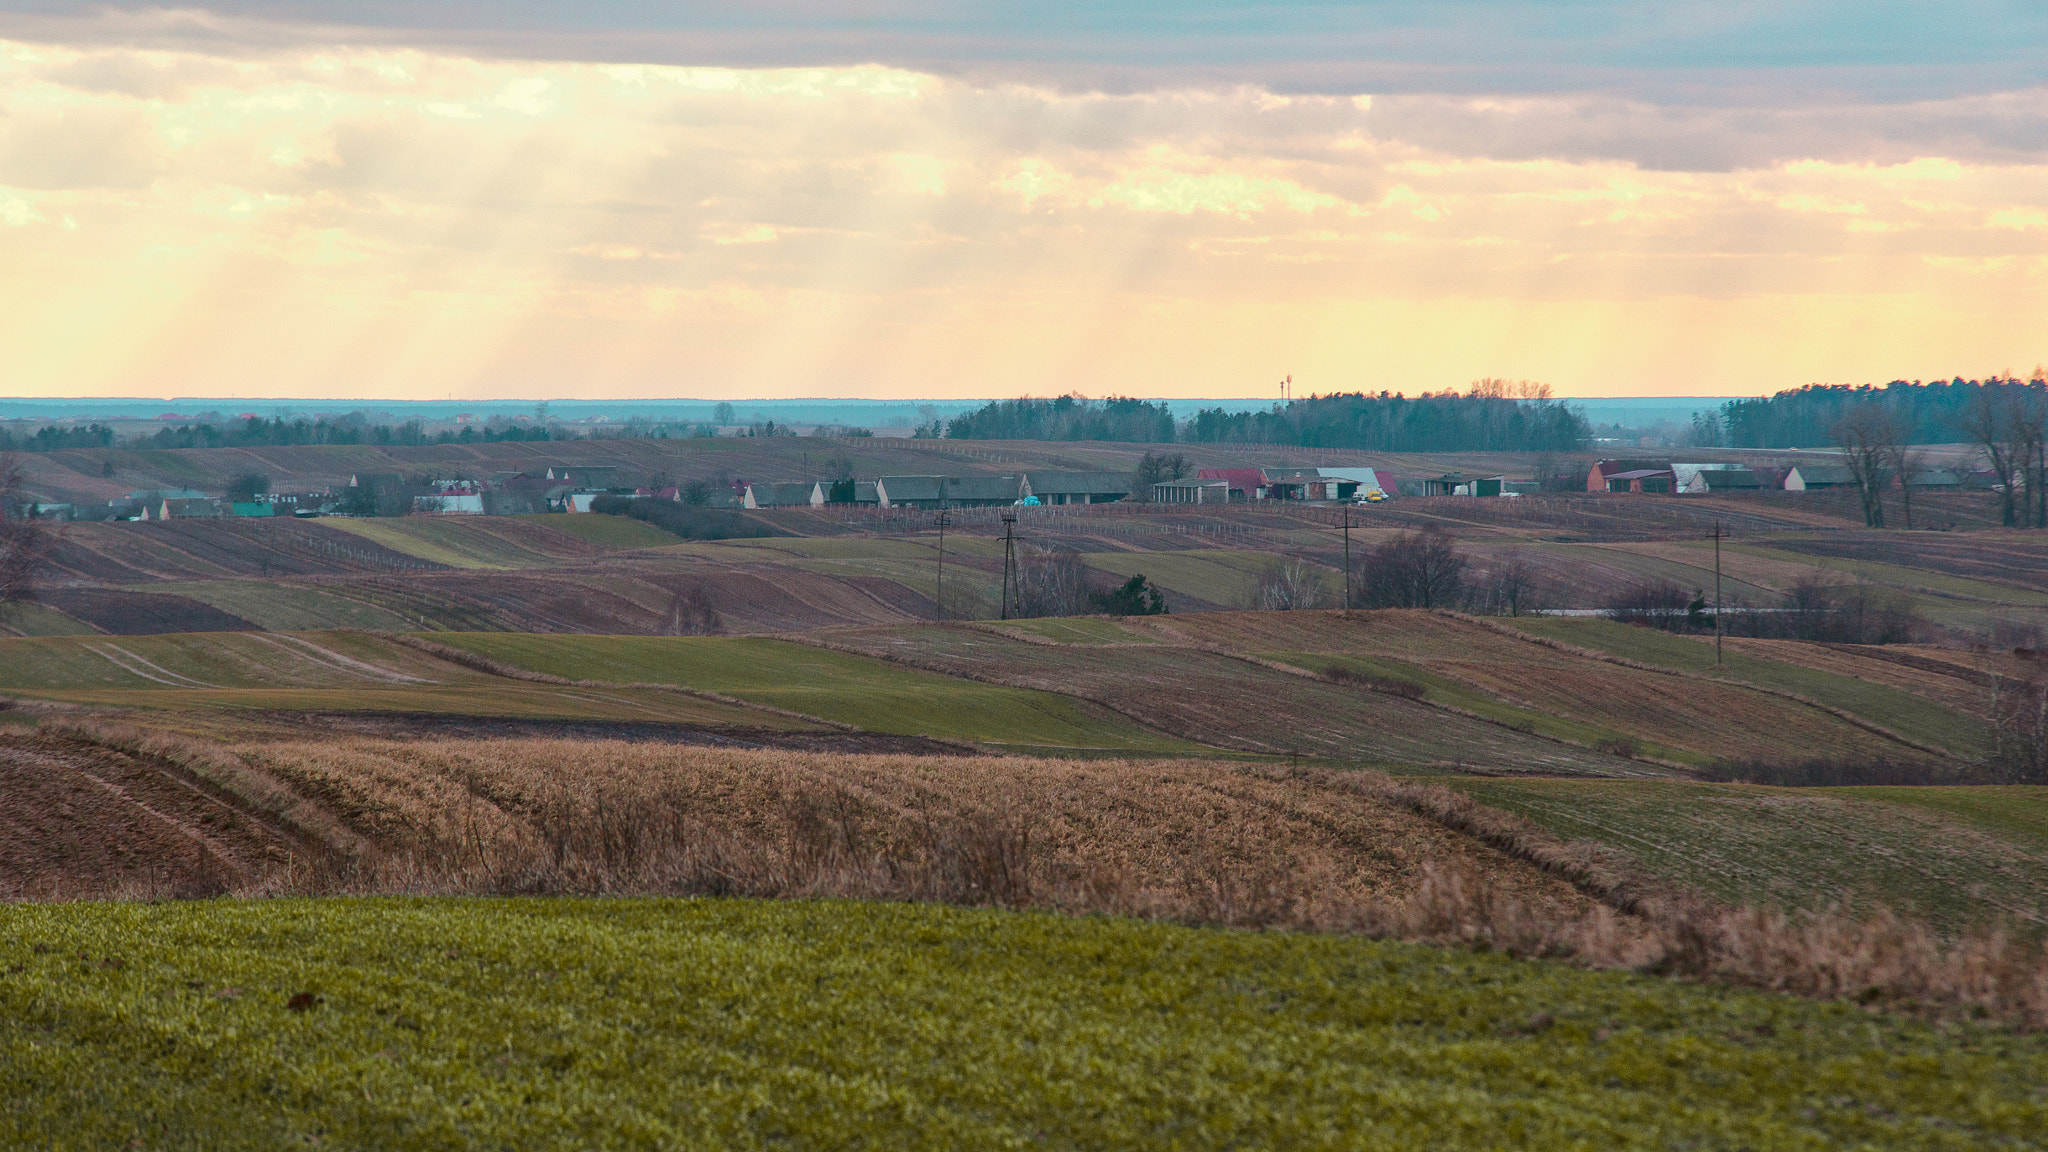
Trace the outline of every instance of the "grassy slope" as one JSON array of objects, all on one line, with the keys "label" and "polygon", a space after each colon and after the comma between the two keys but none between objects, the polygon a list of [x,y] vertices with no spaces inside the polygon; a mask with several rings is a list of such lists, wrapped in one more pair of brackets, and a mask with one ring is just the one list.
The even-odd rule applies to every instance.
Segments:
[{"label": "grassy slope", "polygon": [[1991,734],[1980,720],[1903,690],[1788,663],[1731,651],[1724,653],[1725,664],[1716,670],[1712,643],[1593,618],[1521,618],[1511,622],[1523,631],[1655,666],[1700,673],[1797,694],[1852,713],[1908,737],[1972,757],[1988,751]]},{"label": "grassy slope", "polygon": [[[1281,560],[1276,554],[1251,551],[1204,550],[1198,551],[1142,553],[1132,552],[1100,552],[1083,554],[1087,566],[1124,578],[1142,574],[1158,586],[1211,603],[1233,608],[1249,604],[1261,573]],[[1341,595],[1341,578],[1324,580],[1331,595]]]},{"label": "grassy slope", "polygon": [[[1610,782],[1460,778],[1444,781],[1484,803],[1519,813],[1562,837],[1607,843],[1650,871],[1732,901],[1818,910],[1839,902],[1864,907],[1874,900],[1922,916],[1951,931],[1976,921],[2012,917],[2037,926],[2048,925],[2048,848],[2039,836],[2017,836],[1981,815],[1965,821],[1944,813],[1945,797],[1977,791],[1921,789],[1797,790],[1668,781]],[[2009,790],[2036,815],[2048,809],[2048,788]],[[1900,793],[1922,793],[1923,800],[1901,800]]]},{"label": "grassy slope", "polygon": [[10,606],[4,619],[5,624],[21,636],[97,635],[92,627],[60,611],[45,605],[28,602]]},{"label": "grassy slope", "polygon": [[410,519],[361,519],[327,518],[322,520],[323,525],[355,534],[390,549],[425,560],[458,568],[487,568],[504,566],[481,558],[460,547],[451,547],[433,538],[441,533],[415,523]]},{"label": "grassy slope", "polygon": [[589,689],[538,685],[499,680],[492,683],[451,687],[276,689],[51,691],[38,694],[54,700],[81,704],[180,711],[227,709],[421,714],[573,721],[621,721],[725,727],[815,730],[817,725],[743,707],[661,690]]},{"label": "grassy slope", "polygon": [[1850,787],[1813,790],[1820,793],[1909,806],[1938,812],[1990,834],[2030,847],[2035,852],[2048,853],[2048,788],[2033,786],[1936,787]]},{"label": "grassy slope", "polygon": [[[9,1146],[355,1147],[1388,1148],[1908,1148],[2041,1147],[2048,1128],[2048,1045],[2041,1038],[1938,1031],[1828,1005],[1477,955],[1343,938],[1206,931],[1140,923],[902,905],[557,899],[544,901],[299,900],[9,907],[0,914],[0,1124]],[[302,1013],[285,1006],[300,991],[318,998]]]},{"label": "grassy slope", "polygon": [[436,633],[434,639],[530,669],[575,679],[668,683],[709,690],[852,724],[869,731],[1027,745],[1193,752],[1203,748],[1151,732],[1114,713],[1064,696],[955,678],[863,657],[759,638],[692,638]]},{"label": "grassy slope", "polygon": [[236,580],[166,583],[152,589],[190,597],[226,611],[272,631],[311,631],[339,628],[399,630],[417,626],[417,621],[326,589],[265,581]]}]

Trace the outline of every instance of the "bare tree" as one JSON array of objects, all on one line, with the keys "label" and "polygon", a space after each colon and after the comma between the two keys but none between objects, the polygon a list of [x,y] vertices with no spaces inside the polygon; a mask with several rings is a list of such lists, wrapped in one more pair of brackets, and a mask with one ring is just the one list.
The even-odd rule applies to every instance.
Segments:
[{"label": "bare tree", "polygon": [[1275,563],[1260,575],[1251,598],[1251,607],[1256,610],[1310,610],[1322,607],[1326,598],[1326,590],[1322,572],[1302,560],[1291,559]]},{"label": "bare tree", "polygon": [[1028,547],[1020,550],[1015,580],[1020,615],[1027,618],[1082,615],[1089,611],[1086,582],[1086,569],[1079,553],[1070,549],[1037,549]]},{"label": "bare tree", "polygon": [[1895,476],[1900,490],[1902,511],[1906,529],[1911,530],[1913,526],[1912,511],[1912,485],[1924,470],[1925,462],[1923,455],[1907,444],[1897,443],[1891,447],[1886,466]]},{"label": "bare tree", "polygon": [[1470,596],[1472,610],[1481,614],[1517,616],[1526,611],[1538,611],[1548,606],[1552,598],[1552,587],[1536,568],[1517,555],[1504,565],[1483,572],[1477,580]]},{"label": "bare tree", "polygon": [[1405,533],[1383,543],[1366,553],[1355,575],[1352,603],[1367,608],[1409,607],[1430,608],[1455,606],[1462,599],[1467,562],[1450,537],[1432,526],[1419,532]]},{"label": "bare tree", "polygon": [[691,635],[716,635],[723,631],[723,620],[711,605],[701,582],[673,593],[666,615],[664,631],[668,635],[682,636]]},{"label": "bare tree", "polygon": [[1857,486],[1867,527],[1884,528],[1882,496],[1889,479],[1889,464],[1903,437],[1898,422],[1890,411],[1879,404],[1867,402],[1850,408],[1834,425],[1832,435]]},{"label": "bare tree", "polygon": [[0,615],[8,614],[19,605],[34,600],[34,578],[56,541],[46,522],[34,516],[34,506],[25,490],[26,483],[20,461],[11,454],[0,455]]},{"label": "bare tree", "polygon": [[1961,420],[1962,431],[1979,450],[1993,475],[1994,484],[2001,498],[2002,523],[2009,527],[2019,525],[2024,507],[2020,504],[2018,487],[2024,473],[2028,446],[2020,429],[2020,405],[2003,389],[1985,385],[1969,401]]}]

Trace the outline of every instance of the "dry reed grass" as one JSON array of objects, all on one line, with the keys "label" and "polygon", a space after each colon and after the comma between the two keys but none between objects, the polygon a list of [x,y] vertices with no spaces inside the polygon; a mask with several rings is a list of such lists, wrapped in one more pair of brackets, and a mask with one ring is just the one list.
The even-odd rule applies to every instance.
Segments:
[{"label": "dry reed grass", "polygon": [[365,739],[244,745],[233,752],[151,734],[73,726],[71,738],[176,761],[334,849],[263,878],[249,892],[692,894],[788,898],[839,897],[1032,907],[1245,927],[1357,933],[1487,949],[1944,1013],[1965,1012],[2028,1027],[2048,1027],[2048,948],[1992,930],[1953,940],[1886,912],[1862,919],[1728,907],[1640,874],[1604,846],[1562,841],[1525,820],[1445,788],[1368,773],[1192,761],[1083,761],[801,753],[564,740],[405,741]]}]

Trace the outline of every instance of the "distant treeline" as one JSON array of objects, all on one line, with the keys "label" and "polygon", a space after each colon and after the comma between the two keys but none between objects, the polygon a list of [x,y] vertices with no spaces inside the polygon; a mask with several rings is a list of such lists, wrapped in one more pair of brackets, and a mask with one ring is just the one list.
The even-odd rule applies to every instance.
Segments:
[{"label": "distant treeline", "polygon": [[1583,415],[1532,386],[1517,397],[1499,381],[1482,381],[1469,392],[1419,395],[1347,393],[1308,397],[1261,411],[1204,410],[1177,424],[1166,404],[1118,397],[1097,401],[1076,397],[998,401],[949,422],[947,435],[960,439],[1110,440],[1145,443],[1233,443],[1418,452],[1493,451],[1572,451],[1585,447],[1591,431]]},{"label": "distant treeline", "polygon": [[30,435],[16,435],[0,428],[0,451],[43,452],[87,448],[170,449],[328,445],[412,446],[479,443],[541,441],[566,438],[559,432],[542,426],[468,427],[429,434],[422,423],[414,420],[401,425],[371,425],[359,419],[286,420],[251,417],[225,424],[197,423],[164,428],[154,433],[117,441],[111,428],[98,424],[69,427],[49,425]]},{"label": "distant treeline", "polygon": [[1883,386],[1813,385],[1780,392],[1768,398],[1729,401],[1721,407],[1718,431],[1722,446],[1742,448],[1778,448],[1809,447],[1833,443],[1835,428],[1848,410],[1872,403],[1890,411],[1909,443],[1944,443],[1971,439],[1962,427],[1969,407],[1982,395],[2048,391],[2048,375],[2037,370],[2032,382],[2008,377],[1923,382],[1894,381]]}]

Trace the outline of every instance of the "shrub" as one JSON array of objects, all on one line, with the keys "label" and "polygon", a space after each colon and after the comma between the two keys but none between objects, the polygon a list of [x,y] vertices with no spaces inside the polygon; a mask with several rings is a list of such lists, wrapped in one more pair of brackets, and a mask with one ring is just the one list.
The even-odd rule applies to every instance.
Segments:
[{"label": "shrub", "polygon": [[1251,597],[1250,607],[1256,610],[1280,611],[1289,610],[1313,610],[1324,606],[1326,594],[1321,572],[1298,558],[1275,563],[1260,575]]},{"label": "shrub", "polygon": [[1340,666],[1334,666],[1324,670],[1323,678],[1334,684],[1361,687],[1369,691],[1397,696],[1412,700],[1422,700],[1426,692],[1425,686],[1410,681],[1364,673],[1359,673]]},{"label": "shrub", "polygon": [[1133,576],[1122,585],[1112,591],[1091,593],[1088,598],[1097,611],[1107,614],[1124,616],[1166,614],[1167,610],[1163,594],[1156,586],[1150,585],[1143,574]]},{"label": "shrub", "polygon": [[1014,578],[1016,582],[1016,608],[1019,615],[1026,618],[1074,616],[1083,614],[1088,610],[1090,598],[1086,586],[1087,570],[1078,552],[1070,549],[1039,549],[1026,547],[1018,559]]}]

